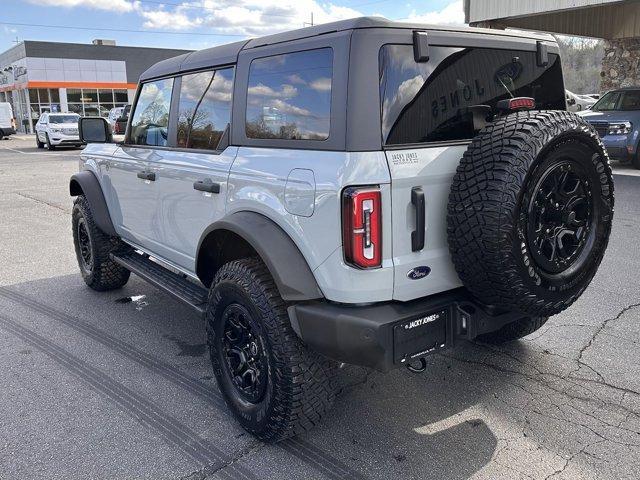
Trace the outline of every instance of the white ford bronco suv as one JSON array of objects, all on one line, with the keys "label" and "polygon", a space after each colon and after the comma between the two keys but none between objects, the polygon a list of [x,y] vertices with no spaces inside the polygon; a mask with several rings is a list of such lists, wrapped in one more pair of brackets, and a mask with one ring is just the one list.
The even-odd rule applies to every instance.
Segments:
[{"label": "white ford bronco suv", "polygon": [[88,144],[81,156],[80,172],[71,177],[73,235],[80,271],[87,285],[97,291],[123,287],[132,272],[204,315],[213,370],[229,408],[247,430],[265,441],[281,439],[313,427],[330,407],[335,395],[336,370],[343,362],[387,371],[404,365],[418,371],[426,367],[425,356],[465,339],[499,342],[516,339],[539,329],[549,317],[569,307],[589,285],[604,255],[612,224],[614,197],[609,159],[597,134],[583,119],[567,112],[560,56],[553,37],[522,33],[395,23],[379,18],[362,18],[332,23],[211,48],[160,62],[142,75],[123,143],[113,143],[109,125],[101,118],[80,119],[80,139]]}]

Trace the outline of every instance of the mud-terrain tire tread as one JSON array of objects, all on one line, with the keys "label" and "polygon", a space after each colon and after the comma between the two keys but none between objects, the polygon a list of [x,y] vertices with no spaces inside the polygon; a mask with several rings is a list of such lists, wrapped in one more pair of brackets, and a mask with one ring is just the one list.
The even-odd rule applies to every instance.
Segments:
[{"label": "mud-terrain tire tread", "polygon": [[93,268],[90,274],[86,276],[81,267],[81,273],[86,284],[95,291],[107,291],[121,288],[128,282],[131,272],[110,258],[110,253],[126,253],[132,248],[117,237],[110,236],[99,229],[95,222],[89,205],[84,195],[79,195],[74,202],[72,217],[73,235],[76,254],[80,264],[79,251],[77,241],[77,221],[80,216],[84,217],[88,232],[92,242],[93,252]]},{"label": "mud-terrain tire tread", "polygon": [[[611,218],[613,214],[613,186],[609,158],[597,132],[583,119],[572,113],[563,111],[523,111],[506,116],[491,123],[476,136],[462,158],[453,180],[448,201],[447,230],[449,248],[455,268],[462,282],[481,303],[520,312],[531,317],[547,317],[564,310],[580,296],[595,274],[605,252],[611,228]],[[561,143],[577,138],[599,150],[600,161],[592,160],[600,177],[600,188],[609,213],[606,240],[592,260],[580,288],[552,301],[537,294],[528,282],[523,281],[520,269],[522,259],[511,253],[516,237],[515,229],[516,213],[532,166],[538,159]]]},{"label": "mud-terrain tire tread", "polygon": [[[215,303],[213,292],[216,286],[223,282],[230,282],[241,288],[250,298],[253,305],[261,316],[260,321],[265,333],[270,356],[275,366],[269,379],[274,383],[273,408],[265,427],[258,431],[244,424],[244,428],[263,441],[270,442],[279,441],[308,431],[318,424],[325,413],[332,407],[337,389],[337,364],[306,347],[292,329],[287,311],[287,305],[281,297],[272,277],[264,263],[259,258],[251,257],[228,262],[217,271],[209,293],[209,307],[206,313],[207,328],[212,361],[216,376],[221,375],[222,369],[212,348],[215,334],[213,326]],[[232,411],[234,406],[228,401],[226,392],[222,389],[224,398]]]},{"label": "mud-terrain tire tread", "polygon": [[503,326],[501,329],[478,336],[476,340],[483,343],[493,344],[497,345],[517,340],[529,335],[540,329],[547,321],[549,317],[525,317],[516,321]]}]

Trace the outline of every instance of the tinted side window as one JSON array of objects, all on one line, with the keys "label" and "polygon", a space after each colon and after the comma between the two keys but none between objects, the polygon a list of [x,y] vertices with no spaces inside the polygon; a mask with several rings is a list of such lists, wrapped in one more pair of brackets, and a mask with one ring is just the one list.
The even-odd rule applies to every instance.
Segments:
[{"label": "tinted side window", "polygon": [[146,83],[142,86],[131,123],[131,130],[130,143],[138,145],[161,146],[166,146],[168,135],[169,116],[173,83],[173,79],[165,79]]},{"label": "tinted side window", "polygon": [[471,139],[474,135],[473,114],[470,107],[478,105],[489,105],[495,111],[497,101],[512,97],[531,97],[535,99],[537,109],[564,110],[566,106],[562,74],[559,56],[550,53],[548,66],[537,66],[536,52],[497,49],[475,48],[431,47],[429,63],[415,63],[412,45],[385,45],[380,52],[380,88],[383,142],[390,145]]},{"label": "tinted side window", "polygon": [[183,76],[180,92],[180,98],[178,112],[178,127],[177,138],[178,146],[184,148],[206,149],[215,150],[217,147],[227,125],[230,121],[231,112],[234,68],[226,68],[221,70],[202,72]]},{"label": "tinted side window", "polygon": [[253,60],[250,66],[248,86],[246,118],[246,135],[251,138],[301,140],[324,140],[328,138],[330,129],[330,122],[333,52],[331,47],[274,56]]}]

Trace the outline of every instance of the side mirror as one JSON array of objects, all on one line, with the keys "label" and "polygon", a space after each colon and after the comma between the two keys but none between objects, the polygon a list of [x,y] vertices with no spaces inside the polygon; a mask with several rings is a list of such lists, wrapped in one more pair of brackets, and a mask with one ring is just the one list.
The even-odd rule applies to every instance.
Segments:
[{"label": "side mirror", "polygon": [[113,139],[111,127],[107,119],[100,117],[83,117],[79,119],[78,126],[80,140],[84,143],[111,143]]}]

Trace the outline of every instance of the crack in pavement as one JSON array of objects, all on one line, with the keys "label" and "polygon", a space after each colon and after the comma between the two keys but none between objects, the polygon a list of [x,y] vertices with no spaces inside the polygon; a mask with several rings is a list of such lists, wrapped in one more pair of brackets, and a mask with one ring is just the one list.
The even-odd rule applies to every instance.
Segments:
[{"label": "crack in pavement", "polygon": [[[231,457],[222,465],[216,464],[208,465],[203,467],[180,478],[180,480],[205,480],[218,473],[225,473],[223,476],[228,477],[226,474],[225,469],[237,463],[247,456],[256,451],[260,450],[267,445],[257,440],[249,444],[249,445],[242,449],[235,455]],[[230,478],[235,479],[232,475]]]},{"label": "crack in pavement", "polygon": [[584,354],[592,345],[596,338],[606,327],[610,322],[617,320],[622,317],[625,313],[635,308],[640,307],[640,303],[636,303],[627,306],[622,309],[616,316],[605,320],[592,335],[588,343],[581,348],[577,359],[576,360],[580,363]]},{"label": "crack in pavement", "polygon": [[53,203],[22,192],[13,192],[19,196],[31,200],[44,205],[57,209],[67,214],[71,214],[71,209],[65,208]]}]

